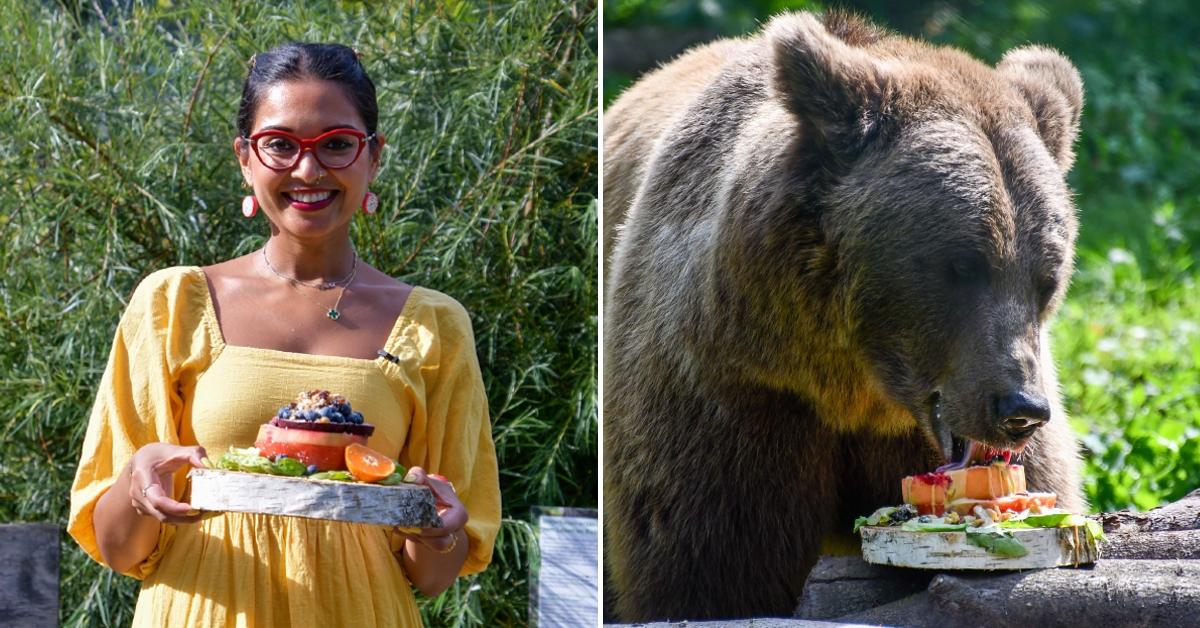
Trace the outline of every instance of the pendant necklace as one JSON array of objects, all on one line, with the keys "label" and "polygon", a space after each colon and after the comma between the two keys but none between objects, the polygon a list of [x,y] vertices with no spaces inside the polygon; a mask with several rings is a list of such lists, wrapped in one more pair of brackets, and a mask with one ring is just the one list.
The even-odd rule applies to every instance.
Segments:
[{"label": "pendant necklace", "polygon": [[341,286],[341,290],[334,305],[326,311],[326,316],[331,320],[336,321],[341,315],[338,307],[347,289],[354,279],[357,271],[357,253],[352,250],[353,258],[351,270],[347,275],[335,281],[311,283],[287,276],[278,271],[269,261],[266,250],[266,245],[261,249],[264,261],[269,270],[278,277],[287,281],[294,287],[302,286],[321,291],[327,291]]}]

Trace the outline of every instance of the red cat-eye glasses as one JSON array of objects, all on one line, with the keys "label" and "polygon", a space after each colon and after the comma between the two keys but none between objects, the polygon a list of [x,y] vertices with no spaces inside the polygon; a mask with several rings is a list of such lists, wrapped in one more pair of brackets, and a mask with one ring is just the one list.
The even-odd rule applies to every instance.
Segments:
[{"label": "red cat-eye glasses", "polygon": [[340,128],[328,131],[316,137],[305,139],[284,131],[274,129],[262,131],[245,138],[260,161],[265,167],[277,171],[284,171],[293,168],[301,159],[305,151],[311,151],[319,163],[326,169],[341,169],[352,165],[358,158],[366,145],[375,138],[375,134],[368,135],[353,128]]}]

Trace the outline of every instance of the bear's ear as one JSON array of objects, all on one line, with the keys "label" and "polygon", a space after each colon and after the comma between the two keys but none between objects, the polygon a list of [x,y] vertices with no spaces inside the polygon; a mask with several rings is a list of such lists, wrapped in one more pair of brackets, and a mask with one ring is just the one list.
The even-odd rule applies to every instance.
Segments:
[{"label": "bear's ear", "polygon": [[1070,170],[1074,158],[1073,145],[1078,135],[1080,117],[1083,104],[1083,85],[1078,71],[1066,58],[1056,51],[1041,46],[1027,46],[1010,50],[997,65],[998,71],[1017,88],[1029,105],[1037,121],[1039,134],[1064,173]]},{"label": "bear's ear", "polygon": [[863,50],[852,46],[830,32],[817,17],[809,13],[782,14],[771,20],[766,29],[766,36],[771,45],[776,69],[775,88],[785,100],[787,108],[802,120],[811,124],[820,135],[834,156],[843,160],[852,160],[880,130],[884,119],[893,81],[881,63]]}]

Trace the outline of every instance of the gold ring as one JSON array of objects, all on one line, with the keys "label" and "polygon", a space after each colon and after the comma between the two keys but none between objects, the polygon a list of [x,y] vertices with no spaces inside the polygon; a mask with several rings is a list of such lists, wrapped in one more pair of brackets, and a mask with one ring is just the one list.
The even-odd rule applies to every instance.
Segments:
[{"label": "gold ring", "polygon": [[454,550],[457,544],[458,537],[455,531],[450,534],[452,541],[451,545],[443,550],[437,550],[439,554],[448,554]]}]

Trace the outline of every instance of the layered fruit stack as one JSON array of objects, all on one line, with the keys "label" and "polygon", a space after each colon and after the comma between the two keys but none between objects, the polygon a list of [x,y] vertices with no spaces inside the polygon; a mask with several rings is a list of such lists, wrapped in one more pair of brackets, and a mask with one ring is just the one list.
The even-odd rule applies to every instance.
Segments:
[{"label": "layered fruit stack", "polygon": [[374,425],[364,423],[362,414],[352,410],[349,402],[341,395],[332,394],[326,390],[313,390],[300,393],[295,401],[280,408],[276,416],[260,427],[255,446],[263,457],[274,459],[280,455],[299,460],[313,471],[346,470],[346,448],[353,444],[365,445],[374,430]]},{"label": "layered fruit stack", "polygon": [[1031,493],[1027,491],[1024,469],[1021,465],[1010,464],[1004,458],[998,458],[989,463],[905,477],[902,481],[903,502],[914,505],[919,513],[940,516],[947,512],[965,515],[973,513],[976,506],[998,512],[1020,512],[1035,506],[1042,508],[1053,508],[1057,497],[1052,493]]}]

